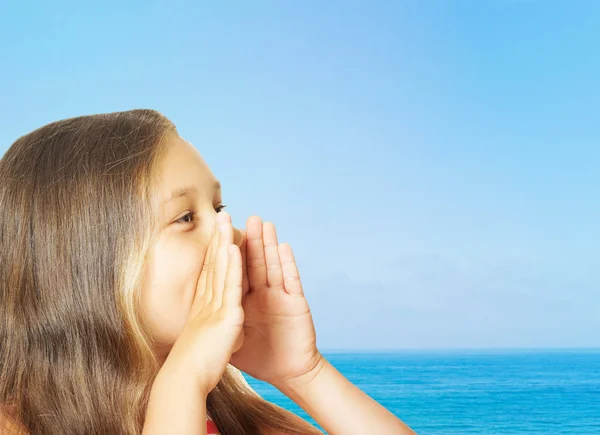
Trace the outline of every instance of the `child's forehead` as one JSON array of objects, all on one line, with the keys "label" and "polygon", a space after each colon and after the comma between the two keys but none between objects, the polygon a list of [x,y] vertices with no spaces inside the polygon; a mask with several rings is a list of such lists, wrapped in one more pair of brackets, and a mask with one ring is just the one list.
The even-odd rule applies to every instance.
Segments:
[{"label": "child's forehead", "polygon": [[188,142],[177,136],[170,139],[166,145],[167,149],[158,165],[157,182],[160,197],[162,202],[168,202],[179,197],[195,194],[212,197],[216,191],[220,189],[220,184],[196,148]]}]

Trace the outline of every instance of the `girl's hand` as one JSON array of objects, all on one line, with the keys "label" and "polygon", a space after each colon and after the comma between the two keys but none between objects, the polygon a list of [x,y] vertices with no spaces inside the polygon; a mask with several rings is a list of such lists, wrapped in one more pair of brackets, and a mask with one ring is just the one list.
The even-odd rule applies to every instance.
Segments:
[{"label": "girl's hand", "polygon": [[229,214],[221,212],[217,217],[198,283],[196,293],[187,323],[174,345],[161,370],[187,371],[199,382],[199,386],[207,394],[215,387],[221,378],[233,353],[241,347],[244,340],[243,328],[244,320],[244,311],[242,307],[242,259],[239,247],[234,244],[234,232]]},{"label": "girl's hand", "polygon": [[293,253],[289,244],[278,244],[275,226],[270,223],[263,224],[259,217],[250,217],[247,222],[246,258],[249,286],[249,292],[245,297],[243,304],[245,314],[244,331],[245,337],[242,347],[232,355],[231,364],[255,378],[269,383],[279,388],[311,373],[324,362],[316,346],[316,336],[310,309],[304,295]]}]

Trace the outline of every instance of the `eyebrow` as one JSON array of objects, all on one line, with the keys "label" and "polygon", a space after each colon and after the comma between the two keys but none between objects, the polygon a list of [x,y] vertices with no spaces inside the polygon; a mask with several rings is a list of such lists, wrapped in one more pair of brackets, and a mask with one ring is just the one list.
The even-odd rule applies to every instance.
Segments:
[{"label": "eyebrow", "polygon": [[[182,197],[188,196],[192,193],[198,191],[197,187],[193,186],[184,186],[186,187],[181,187],[173,189],[169,198],[164,201],[165,204],[175,199]],[[213,185],[213,191],[217,191],[221,189],[221,185],[219,181],[216,181]]]}]

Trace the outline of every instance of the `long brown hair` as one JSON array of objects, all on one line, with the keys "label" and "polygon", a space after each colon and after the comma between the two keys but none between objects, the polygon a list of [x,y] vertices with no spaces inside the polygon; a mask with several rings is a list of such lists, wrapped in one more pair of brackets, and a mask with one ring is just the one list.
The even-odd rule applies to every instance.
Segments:
[{"label": "long brown hair", "polygon": [[[0,405],[11,406],[13,418],[30,434],[141,434],[151,385],[160,367],[155,354],[151,337],[140,316],[139,299],[146,259],[155,239],[153,191],[157,164],[166,147],[164,137],[176,131],[174,125],[160,113],[150,110],[132,111],[77,117],[48,124],[18,139],[0,160]],[[321,433],[293,414],[262,399],[250,387],[237,369],[229,365],[222,379],[207,399],[207,412],[222,434],[261,434],[271,428],[294,434]]]}]

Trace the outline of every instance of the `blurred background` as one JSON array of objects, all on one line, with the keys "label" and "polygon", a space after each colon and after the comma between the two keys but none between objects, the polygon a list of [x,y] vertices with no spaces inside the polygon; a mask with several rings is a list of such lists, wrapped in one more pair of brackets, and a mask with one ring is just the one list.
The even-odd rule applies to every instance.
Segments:
[{"label": "blurred background", "polygon": [[[444,385],[455,371],[433,377],[434,395],[425,400],[424,389],[406,390],[407,359],[363,360],[366,351],[395,355],[410,348],[426,359],[415,363],[415,383],[426,383],[422,367],[487,367],[480,379],[499,373],[496,366],[464,355],[494,354],[497,349],[511,349],[534,371],[567,353],[588,354],[582,379],[598,378],[600,311],[600,194],[600,2],[592,0],[383,1],[219,2],[171,1],[85,2],[56,0],[0,3],[0,155],[21,135],[53,120],[85,114],[141,108],[159,109],[177,125],[181,135],[196,146],[223,185],[224,202],[238,227],[253,213],[277,224],[280,240],[292,243],[315,320],[319,348],[339,354],[337,363],[353,379],[425,433],[457,433],[457,426],[429,427],[431,412],[452,397],[457,408],[445,410],[450,419],[483,400],[481,396],[451,396],[466,380]],[[564,396],[546,399],[557,409],[539,409],[540,415],[553,413],[558,421],[579,412],[577,420],[591,419],[587,430],[600,432],[592,410],[589,415],[575,405],[560,416]],[[570,403],[599,404],[597,383],[588,387],[597,395],[587,396],[577,389]],[[360,376],[385,362],[389,378],[368,382]],[[574,362],[568,358],[555,367],[551,378],[581,379],[563,374]],[[496,433],[536,433],[532,426],[522,432],[499,421]],[[462,433],[487,433],[467,430],[486,415],[470,415]],[[266,386],[262,391],[293,407]],[[507,377],[520,386],[530,378]],[[556,427],[538,430],[564,433]]]}]

